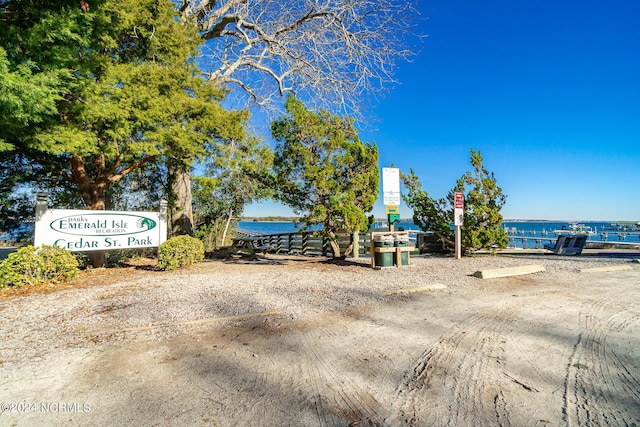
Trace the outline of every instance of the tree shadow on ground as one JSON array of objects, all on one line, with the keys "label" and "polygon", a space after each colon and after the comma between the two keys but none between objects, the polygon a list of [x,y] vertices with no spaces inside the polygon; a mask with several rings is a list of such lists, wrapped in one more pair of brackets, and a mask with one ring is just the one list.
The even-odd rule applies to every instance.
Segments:
[{"label": "tree shadow on ground", "polygon": [[209,252],[205,254],[205,261],[216,262],[222,262],[226,264],[249,264],[278,265],[286,265],[290,260],[280,260],[271,258],[261,255],[253,255],[241,253],[231,254],[230,253],[215,251],[217,252]]},{"label": "tree shadow on ground", "polygon": [[324,260],[320,261],[321,264],[327,265],[331,265],[343,267],[356,267],[371,268],[370,263],[364,263],[352,260],[352,259],[329,258]]}]

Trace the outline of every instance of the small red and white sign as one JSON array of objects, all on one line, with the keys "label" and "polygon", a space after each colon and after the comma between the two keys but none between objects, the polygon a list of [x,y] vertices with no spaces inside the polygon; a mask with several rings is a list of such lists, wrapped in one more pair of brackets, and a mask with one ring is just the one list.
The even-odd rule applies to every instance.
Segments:
[{"label": "small red and white sign", "polygon": [[463,225],[464,219],[464,194],[457,192],[454,195],[454,225],[459,226]]},{"label": "small red and white sign", "polygon": [[456,209],[463,209],[464,207],[464,194],[462,193],[457,192],[454,194],[455,208]]}]

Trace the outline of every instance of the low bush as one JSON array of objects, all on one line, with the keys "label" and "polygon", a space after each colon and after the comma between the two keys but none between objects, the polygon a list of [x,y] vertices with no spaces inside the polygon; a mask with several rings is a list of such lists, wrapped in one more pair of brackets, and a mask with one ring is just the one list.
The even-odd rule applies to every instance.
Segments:
[{"label": "low bush", "polygon": [[151,248],[133,248],[113,250],[107,253],[107,265],[117,267],[129,265],[137,260],[149,258],[157,259],[158,253],[158,247],[153,247]]},{"label": "low bush", "polygon": [[160,245],[158,252],[158,268],[162,270],[174,270],[181,267],[197,263],[204,259],[204,245],[199,239],[186,235],[173,237]]},{"label": "low bush", "polygon": [[13,286],[16,287],[27,285],[35,285],[47,282],[55,282],[68,280],[78,275],[78,262],[76,258],[70,251],[54,246],[44,245],[41,247],[25,246],[10,254],[5,260],[0,263],[0,288]]}]

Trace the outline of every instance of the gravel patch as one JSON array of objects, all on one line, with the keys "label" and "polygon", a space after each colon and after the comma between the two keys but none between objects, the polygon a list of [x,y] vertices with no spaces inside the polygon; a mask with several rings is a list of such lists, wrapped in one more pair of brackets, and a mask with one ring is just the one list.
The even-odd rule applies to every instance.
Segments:
[{"label": "gravel patch", "polygon": [[196,328],[198,321],[251,313],[278,312],[264,321],[279,317],[304,320],[322,312],[342,311],[351,307],[368,305],[391,298],[404,298],[398,290],[419,288],[435,284],[444,285],[444,292],[464,294],[465,287],[491,286],[486,281],[473,277],[473,273],[482,269],[512,267],[530,264],[544,265],[546,272],[536,273],[536,277],[552,280],[580,274],[581,270],[628,264],[629,258],[607,256],[557,257],[540,254],[522,255],[480,255],[456,259],[449,257],[424,255],[411,257],[411,266],[399,268],[371,269],[367,257],[335,264],[321,258],[282,256],[271,255],[258,261],[208,261],[177,272],[143,272],[107,284],[91,285],[91,275],[85,275],[78,283],[82,286],[6,298],[0,300],[0,330],[3,336],[0,369],[4,377],[10,379],[12,369],[29,364],[35,366],[50,353],[64,356],[65,352],[72,358],[86,353],[99,344],[135,335],[136,339],[153,340]]}]

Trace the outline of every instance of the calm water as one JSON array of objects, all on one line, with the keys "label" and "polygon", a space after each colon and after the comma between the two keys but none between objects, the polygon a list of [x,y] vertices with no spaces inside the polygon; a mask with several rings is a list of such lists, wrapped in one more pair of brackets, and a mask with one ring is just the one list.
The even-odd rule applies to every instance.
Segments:
[{"label": "calm water", "polygon": [[506,229],[509,236],[509,247],[526,248],[540,248],[544,245],[553,244],[551,239],[555,240],[558,234],[564,230],[569,230],[573,227],[577,226],[589,233],[588,241],[638,241],[638,236],[625,236],[624,240],[618,238],[611,222],[583,222],[577,223],[546,221],[505,221],[502,226]]},{"label": "calm water", "polygon": [[[556,237],[555,231],[570,228],[572,223],[566,222],[542,221],[505,221],[502,225],[507,231],[510,238],[509,247],[524,247],[531,248],[540,247]],[[640,238],[640,232],[616,229],[608,222],[580,222],[579,224],[592,233],[588,240],[599,241],[609,241],[638,242]],[[238,226],[242,229],[268,234],[286,233],[299,231],[299,226],[293,222],[272,222],[250,221],[241,221]],[[401,222],[394,225],[396,230],[403,228],[407,230],[419,230],[419,227],[411,222]]]},{"label": "calm water", "polygon": [[[265,234],[275,234],[295,232],[299,231],[300,227],[297,223],[288,221],[240,221],[238,227],[245,230],[259,232]],[[319,227],[313,229],[319,229]]]},{"label": "calm water", "polygon": [[0,241],[14,241],[22,236],[27,235],[33,232],[34,226],[32,222],[27,224],[23,224],[17,229],[9,233],[0,233]]}]

